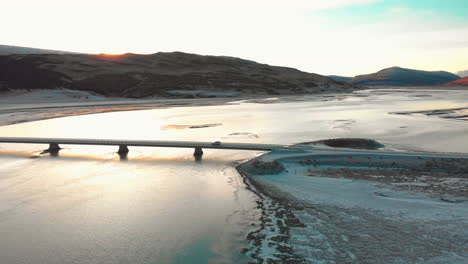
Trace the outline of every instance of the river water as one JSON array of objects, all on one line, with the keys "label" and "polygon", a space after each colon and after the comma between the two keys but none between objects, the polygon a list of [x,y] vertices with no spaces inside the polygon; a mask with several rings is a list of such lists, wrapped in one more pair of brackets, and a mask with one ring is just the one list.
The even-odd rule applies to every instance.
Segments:
[{"label": "river water", "polygon": [[[206,150],[202,160],[194,161],[192,149],[148,148],[131,148],[127,157],[121,158],[115,153],[116,147],[94,146],[65,146],[55,158],[40,152],[48,146],[40,145],[0,144],[0,259],[2,263],[243,263],[249,260],[239,252],[248,245],[247,234],[258,228],[260,212],[257,208],[256,195],[250,192],[234,168],[237,162],[255,157],[261,152],[224,150]],[[365,91],[346,96],[298,98],[291,98],[285,101],[273,99],[253,102],[245,101],[216,106],[185,107],[99,114],[52,119],[0,127],[0,136],[136,139],[151,140],[184,140],[288,144],[334,137],[359,137],[376,139],[391,148],[417,150],[457,152],[466,152],[468,148],[468,125],[465,121],[418,115],[396,115],[389,112],[425,110],[467,106],[468,93],[461,91],[401,91]]]}]

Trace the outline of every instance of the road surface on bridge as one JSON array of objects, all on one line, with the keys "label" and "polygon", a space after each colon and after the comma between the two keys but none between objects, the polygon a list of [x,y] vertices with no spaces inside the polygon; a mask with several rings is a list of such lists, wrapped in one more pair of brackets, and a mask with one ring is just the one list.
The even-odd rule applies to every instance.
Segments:
[{"label": "road surface on bridge", "polygon": [[0,137],[0,143],[13,143],[36,144],[49,144],[49,150],[59,150],[58,144],[67,145],[92,145],[119,146],[119,153],[124,153],[128,152],[127,146],[146,147],[164,147],[187,148],[192,148],[199,149],[199,155],[202,148],[211,149],[251,150],[252,151],[269,151],[280,150],[303,151],[339,154],[353,153],[369,154],[383,155],[381,154],[400,156],[428,156],[452,158],[468,158],[468,153],[450,153],[428,152],[412,152],[375,150],[359,149],[336,148],[319,145],[314,145],[302,144],[296,145],[274,144],[248,143],[220,142],[179,141],[147,140],[130,140],[116,139],[64,138],[43,138],[21,137]]}]

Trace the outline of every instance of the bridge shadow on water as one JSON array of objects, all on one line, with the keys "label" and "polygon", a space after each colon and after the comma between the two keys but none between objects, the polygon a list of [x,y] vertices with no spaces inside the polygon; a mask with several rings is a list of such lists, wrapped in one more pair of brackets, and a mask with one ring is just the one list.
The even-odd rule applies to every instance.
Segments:
[{"label": "bridge shadow on water", "polygon": [[134,163],[159,164],[163,163],[180,164],[185,164],[194,162],[198,164],[217,164],[231,162],[230,160],[220,159],[213,157],[204,160],[201,155],[191,156],[193,155],[185,155],[165,157],[155,157],[138,155],[138,156],[129,155],[128,153],[120,153],[113,152],[97,154],[97,155],[65,152],[44,150],[45,151],[10,151],[0,150],[0,158],[19,158],[42,159],[55,160],[72,161],[94,161]]},{"label": "bridge shadow on water", "polygon": [[48,154],[52,157],[58,157],[59,155],[59,150],[50,150],[48,149],[43,151],[39,154],[41,155]]}]

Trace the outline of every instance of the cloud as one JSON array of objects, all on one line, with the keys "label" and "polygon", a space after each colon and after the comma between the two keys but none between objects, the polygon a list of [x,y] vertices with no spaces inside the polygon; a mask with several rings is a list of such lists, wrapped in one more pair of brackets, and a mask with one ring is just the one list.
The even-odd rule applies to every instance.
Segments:
[{"label": "cloud", "polygon": [[[334,51],[332,58],[337,66],[334,71],[343,75],[347,73],[356,74],[367,72],[373,72],[386,67],[398,65],[404,67],[417,68],[427,70],[446,70],[454,72],[460,69],[466,68],[466,61],[468,61],[468,43],[464,36],[468,36],[468,23],[462,19],[440,14],[434,11],[409,9],[405,7],[394,7],[379,15],[379,19],[366,23],[347,23],[342,20],[333,22],[328,29],[332,34],[331,38],[336,40],[327,42],[328,49]],[[333,71],[333,69],[323,69],[327,71]]]},{"label": "cloud", "polygon": [[[173,0],[169,1],[163,0],[135,0],[131,1],[123,0],[101,0],[97,1],[93,0],[69,1],[59,0],[44,0],[40,1],[32,0],[7,0],[3,7],[4,10],[13,11],[16,7],[25,12],[28,7],[40,8],[43,13],[48,14],[58,12],[67,12],[67,10],[98,9],[102,11],[104,16],[107,9],[109,13],[116,12],[133,12],[142,11],[142,9],[150,8],[154,11],[162,10],[169,11],[188,9],[191,12],[203,12],[207,13],[212,12],[232,11],[232,9],[237,10],[251,10],[267,12],[271,10],[276,10],[289,11],[293,10],[298,11],[309,11],[329,9],[355,5],[364,5],[384,1],[382,0],[318,0],[314,1],[306,0],[292,0],[288,1],[278,0],[238,0],[234,1],[228,0]],[[38,12],[38,9],[33,10]]]},{"label": "cloud", "polygon": [[[278,0],[239,0],[235,1],[219,0],[174,0],[168,1],[156,0],[135,0],[131,1],[117,0],[88,0],[74,1],[52,0],[15,0],[2,4],[3,13],[0,17],[0,24],[11,26],[2,28],[0,41],[5,43],[36,46],[46,48],[65,48],[81,51],[98,51],[106,48],[116,50],[132,50],[142,52],[154,52],[159,50],[176,49],[187,50],[188,42],[208,42],[226,45],[226,51],[231,46],[239,46],[234,42],[255,41],[259,38],[277,41],[278,34],[290,35],[298,28],[308,29],[307,25],[298,23],[310,23],[303,20],[303,14],[321,10],[346,6],[374,3],[381,0],[335,0],[319,1],[297,0],[286,1]],[[220,38],[232,41],[230,44]]]}]

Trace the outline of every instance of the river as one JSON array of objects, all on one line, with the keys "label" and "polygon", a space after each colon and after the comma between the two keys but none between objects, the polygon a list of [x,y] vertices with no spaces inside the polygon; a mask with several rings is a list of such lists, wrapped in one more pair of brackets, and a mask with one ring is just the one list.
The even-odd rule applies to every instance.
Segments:
[{"label": "river", "polygon": [[[2,262],[14,264],[19,263],[245,263],[249,259],[239,252],[248,245],[247,235],[258,228],[260,215],[255,194],[249,191],[234,167],[240,162],[262,154],[254,151],[206,150],[202,160],[194,161],[192,149],[151,148],[133,147],[124,159],[116,154],[116,147],[92,146],[64,146],[57,157],[40,153],[47,145],[0,144],[0,256]],[[394,149],[458,152],[466,152],[468,139],[467,121],[419,115],[397,115],[390,112],[466,107],[467,93],[462,91],[401,91],[364,91],[348,95],[301,98],[297,97],[285,101],[276,99],[234,102],[216,106],[198,106],[106,113],[50,119],[0,127],[0,136],[136,139],[149,140],[184,140],[288,144],[327,138],[346,137],[359,137],[376,139]]]}]

